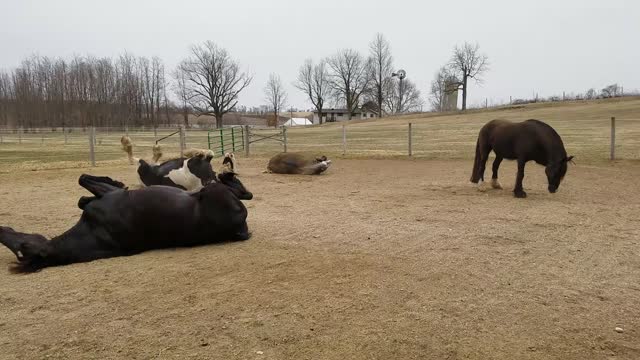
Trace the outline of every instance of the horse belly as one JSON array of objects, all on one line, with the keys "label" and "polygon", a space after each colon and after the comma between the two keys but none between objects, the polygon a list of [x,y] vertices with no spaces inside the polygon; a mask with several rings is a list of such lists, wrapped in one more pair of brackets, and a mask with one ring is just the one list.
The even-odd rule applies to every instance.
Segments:
[{"label": "horse belly", "polygon": [[189,191],[196,191],[202,189],[202,181],[196,176],[189,171],[185,162],[185,166],[179,169],[173,170],[166,176],[169,179],[174,183],[183,187]]},{"label": "horse belly", "polygon": [[518,155],[517,155],[514,147],[514,143],[513,139],[509,138],[498,141],[494,137],[491,142],[491,146],[495,154],[500,157],[511,160],[517,159]]}]

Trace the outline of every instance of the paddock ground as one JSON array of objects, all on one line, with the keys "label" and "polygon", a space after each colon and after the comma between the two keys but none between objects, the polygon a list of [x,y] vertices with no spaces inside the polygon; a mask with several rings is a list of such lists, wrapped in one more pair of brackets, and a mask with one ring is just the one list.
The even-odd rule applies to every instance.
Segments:
[{"label": "paddock ground", "polygon": [[[247,203],[253,237],[245,242],[156,252],[47,269],[32,275],[14,275],[0,270],[0,359],[156,359],[579,359],[640,359],[640,182],[640,162],[573,165],[557,194],[547,194],[543,168],[531,164],[526,171],[525,184],[529,199],[513,199],[514,162],[503,162],[502,181],[506,189],[480,192],[468,183],[471,160],[337,160],[325,175],[314,177],[262,174],[267,159],[240,159],[240,173],[245,184],[256,196]],[[75,223],[80,213],[75,202],[86,192],[76,184],[81,172],[110,176],[134,184],[134,168],[123,161],[91,169],[42,170],[0,174],[0,223],[23,231],[57,235]],[[7,268],[14,256],[4,248],[0,249],[0,267]]]}]

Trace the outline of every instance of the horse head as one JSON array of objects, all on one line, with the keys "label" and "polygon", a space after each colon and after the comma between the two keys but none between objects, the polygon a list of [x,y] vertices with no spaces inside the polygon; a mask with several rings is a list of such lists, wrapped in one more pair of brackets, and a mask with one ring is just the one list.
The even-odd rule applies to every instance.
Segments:
[{"label": "horse head", "polygon": [[547,176],[548,180],[548,191],[551,193],[555,193],[557,190],[561,182],[564,178],[566,174],[567,170],[567,164],[573,160],[574,156],[565,157],[559,161],[552,162],[546,166],[545,172]]},{"label": "horse head", "polygon": [[221,183],[227,186],[232,193],[240,200],[250,200],[253,198],[253,194],[247,190],[243,184],[234,172],[226,172],[218,174],[218,178]]}]

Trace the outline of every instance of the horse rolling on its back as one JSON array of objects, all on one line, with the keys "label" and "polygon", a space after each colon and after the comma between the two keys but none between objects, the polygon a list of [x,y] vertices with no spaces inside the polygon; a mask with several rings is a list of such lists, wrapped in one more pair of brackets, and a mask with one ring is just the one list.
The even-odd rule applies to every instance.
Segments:
[{"label": "horse rolling on its back", "polygon": [[548,190],[551,194],[556,192],[567,171],[567,163],[572,160],[573,156],[568,157],[562,141],[557,132],[550,125],[538,120],[531,119],[517,123],[504,120],[493,120],[484,125],[481,129],[477,141],[475,158],[471,180],[472,184],[484,181],[485,168],[489,153],[493,150],[496,156],[492,168],[492,187],[500,189],[501,187],[498,181],[498,169],[503,159],[517,160],[518,169],[514,193],[515,197],[525,198],[526,194],[523,188],[524,169],[527,162],[532,160],[546,167],[545,171],[548,181]]}]

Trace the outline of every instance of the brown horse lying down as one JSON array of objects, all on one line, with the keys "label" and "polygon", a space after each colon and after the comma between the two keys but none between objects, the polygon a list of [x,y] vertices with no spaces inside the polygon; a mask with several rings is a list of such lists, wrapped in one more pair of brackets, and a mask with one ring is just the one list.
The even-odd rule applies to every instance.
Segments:
[{"label": "brown horse lying down", "polygon": [[545,171],[548,181],[548,190],[551,194],[556,192],[567,171],[567,163],[572,160],[573,156],[568,157],[561,138],[551,126],[539,120],[532,119],[517,123],[504,120],[493,120],[484,125],[480,130],[477,142],[475,159],[471,178],[471,182],[476,183],[484,181],[485,168],[489,153],[493,150],[496,156],[493,164],[492,187],[501,188],[498,180],[498,169],[503,159],[517,160],[518,170],[514,192],[515,197],[525,198],[526,194],[523,188],[524,169],[527,162],[532,160],[546,167]]},{"label": "brown horse lying down", "polygon": [[174,187],[162,186],[153,186],[135,190],[126,190],[123,184],[106,177],[82,175],[79,180],[80,184],[95,196],[81,198],[78,205],[83,211],[79,220],[70,230],[48,241],[43,235],[20,233],[8,227],[0,227],[0,242],[16,255],[18,263],[14,271],[23,272],[36,271],[44,267],[91,261],[97,259],[131,255],[154,249],[194,246],[226,241],[246,240],[250,238],[247,223],[247,209],[236,195],[239,189],[220,183],[211,183],[193,194]]},{"label": "brown horse lying down", "polygon": [[279,153],[270,159],[268,166],[268,171],[273,173],[286,174],[297,174],[312,175],[319,174],[327,170],[332,161],[323,156],[316,157],[298,153]]}]

